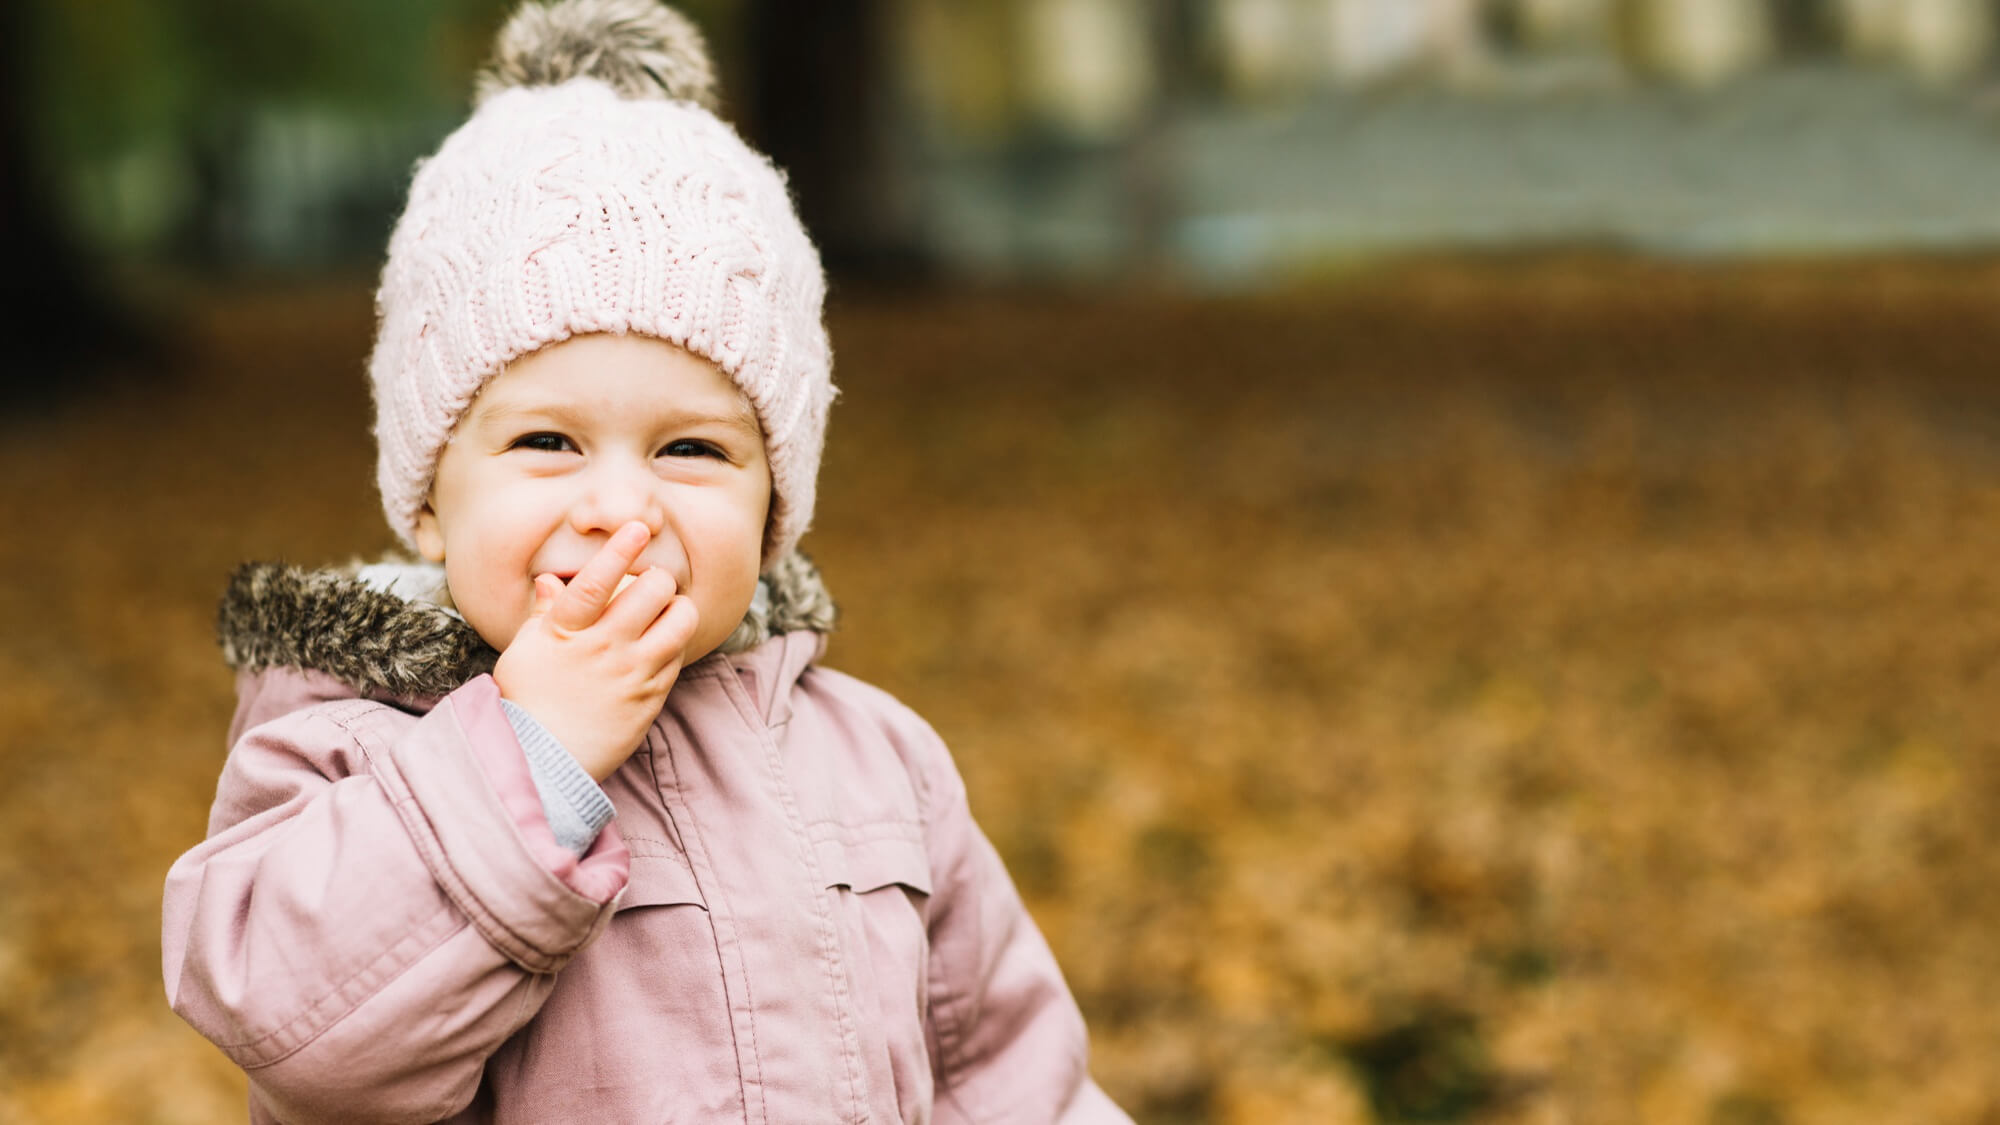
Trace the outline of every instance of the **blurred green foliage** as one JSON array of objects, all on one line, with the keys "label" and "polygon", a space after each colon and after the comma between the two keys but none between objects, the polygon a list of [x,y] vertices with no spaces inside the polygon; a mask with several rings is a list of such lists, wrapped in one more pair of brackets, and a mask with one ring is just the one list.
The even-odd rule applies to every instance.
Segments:
[{"label": "blurred green foliage", "polygon": [[186,135],[214,115],[240,112],[264,102],[312,102],[361,114],[402,115],[463,102],[462,75],[473,67],[506,6],[504,0],[448,0],[414,5],[400,0],[353,0],[337,5],[301,4],[288,0],[95,0],[89,6],[27,0],[32,51],[28,52],[31,113],[47,148],[58,158],[102,158],[151,137]]},{"label": "blurred green foliage", "polygon": [[[314,246],[350,254],[377,245],[377,230],[401,189],[400,177],[379,170],[408,166],[460,119],[469,101],[474,73],[515,0],[354,0],[336,5],[285,0],[91,0],[15,0],[21,37],[14,47],[28,140],[21,158],[61,212],[54,217],[103,253],[142,258],[162,252],[185,262],[213,263],[243,256],[245,215],[275,197],[246,186],[275,165],[285,168],[291,200],[316,191],[315,205],[358,208],[365,220],[343,228],[316,214],[313,223],[334,229],[284,253],[310,265]],[[713,1],[681,5],[726,48],[732,3]],[[317,144],[318,164],[298,154]]]}]

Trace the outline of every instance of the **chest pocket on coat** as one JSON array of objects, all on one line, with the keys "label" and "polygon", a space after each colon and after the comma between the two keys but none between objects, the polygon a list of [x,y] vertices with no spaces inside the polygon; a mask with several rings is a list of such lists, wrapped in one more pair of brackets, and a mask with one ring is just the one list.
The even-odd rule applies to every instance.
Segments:
[{"label": "chest pocket on coat", "polygon": [[631,852],[629,881],[617,907],[620,912],[644,906],[694,905],[706,909],[706,904],[686,860],[671,845],[658,841],[628,838],[626,842]]},{"label": "chest pocket on coat", "polygon": [[814,833],[817,857],[829,887],[844,887],[859,895],[899,885],[928,898],[932,889],[928,857],[923,845],[920,825],[912,824],[887,823],[856,828],[826,827]]}]

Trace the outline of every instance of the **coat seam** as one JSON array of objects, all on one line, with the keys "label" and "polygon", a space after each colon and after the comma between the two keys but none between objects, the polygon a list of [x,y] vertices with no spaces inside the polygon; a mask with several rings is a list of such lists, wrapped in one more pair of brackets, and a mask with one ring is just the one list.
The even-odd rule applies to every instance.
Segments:
[{"label": "coat seam", "polygon": [[[952,943],[929,942],[931,957],[931,1005],[938,1055],[934,1072],[936,1097],[948,1098],[968,1121],[979,1121],[982,1116],[972,1112],[965,1102],[957,1080],[964,1064],[962,1056],[966,1020],[961,1010],[973,1001],[970,995],[953,989],[949,982],[960,977],[946,962],[955,960]],[[925,804],[923,809],[927,834],[934,825],[937,811],[928,800],[935,795],[929,784],[929,775],[925,772]],[[960,894],[953,898],[949,909],[960,910],[979,900],[975,894]],[[943,888],[953,883],[933,871],[934,892],[944,898]]]},{"label": "coat seam", "polygon": [[838,831],[812,836],[814,840],[827,839],[842,841],[870,842],[884,839],[923,842],[923,825],[919,822],[883,819],[857,822],[836,817],[829,817],[802,822],[807,829],[833,828]]},{"label": "coat seam", "polygon": [[[434,925],[439,916],[449,914],[454,906],[448,894],[444,903],[363,965],[324,990],[291,1019],[263,1033],[244,1040],[226,1043],[218,1041],[217,1046],[226,1051],[250,1054],[255,1047],[285,1035],[302,1022],[307,1022],[328,1002],[344,994],[358,981],[375,973],[384,959],[392,958],[402,947]],[[265,1061],[244,1064],[246,1070],[267,1067],[281,1061],[308,1045],[392,981],[458,928],[452,926],[430,945],[418,951],[402,966],[383,977],[380,983],[293,1045]],[[394,807],[397,802],[374,770],[374,756],[345,720],[348,712],[359,714],[366,710],[366,705],[325,709],[319,717],[334,726],[370,765],[368,779]]]},{"label": "coat seam", "polygon": [[782,758],[768,725],[761,721],[752,699],[732,666],[725,665],[730,673],[719,680],[725,693],[763,750],[769,778],[792,830],[792,840],[796,853],[805,863],[812,883],[811,892],[823,976],[833,991],[836,1022],[840,1030],[843,1066],[846,1073],[855,1123],[867,1121],[859,1071],[859,1036],[854,1024],[852,999],[840,955],[837,925],[828,913],[823,872],[817,872],[817,851],[804,825],[794,793],[786,780]]},{"label": "coat seam", "polygon": [[[423,938],[441,916],[450,921],[451,907],[447,905],[433,913],[363,966],[323,993],[296,1016],[264,1034],[242,1042],[216,1045],[233,1054],[255,1054],[252,1048],[293,1032],[302,1023],[308,1024],[331,1001],[345,996],[359,982],[376,974],[382,963],[403,951],[403,947]],[[304,1032],[298,1042],[265,1059],[241,1063],[246,1071],[267,1068],[281,1062],[309,1046],[398,979],[466,926],[461,923],[442,927],[436,936],[409,955],[407,959],[363,989],[362,994],[308,1032]]]},{"label": "coat seam", "polygon": [[[662,752],[647,755],[656,793],[661,793],[662,805],[673,830],[682,837],[681,846],[692,877],[709,913],[710,927],[718,962],[734,959],[741,982],[745,1011],[743,1034],[748,1043],[732,1043],[738,1058],[739,1091],[745,1122],[750,1121],[750,1076],[754,1075],[761,1120],[769,1121],[769,1108],[764,1097],[763,1063],[757,1048],[755,999],[748,966],[738,940],[725,940],[714,906],[719,905],[732,933],[739,919],[719,879],[711,881],[711,886],[704,886],[687,842],[690,835],[707,863],[708,849],[692,806],[682,803],[688,824],[684,827],[678,823],[673,803],[665,799],[666,786],[661,783],[659,768],[663,754],[675,794],[683,793],[672,742],[657,724],[648,736],[657,735]],[[729,986],[729,975],[725,968],[721,973],[726,1003]],[[747,1049],[750,1074],[746,1076],[744,1064]],[[737,1024],[732,1017],[732,1032]]]}]

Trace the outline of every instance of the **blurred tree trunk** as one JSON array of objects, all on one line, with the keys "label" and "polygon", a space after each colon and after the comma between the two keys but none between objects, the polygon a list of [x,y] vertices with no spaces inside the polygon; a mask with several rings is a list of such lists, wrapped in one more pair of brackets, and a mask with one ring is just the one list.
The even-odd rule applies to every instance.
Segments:
[{"label": "blurred tree trunk", "polygon": [[895,6],[885,0],[749,0],[744,9],[744,41],[749,105],[741,116],[747,132],[789,176],[796,207],[832,275],[885,277],[909,273],[921,264],[908,220],[902,178],[898,175],[890,47]]},{"label": "blurred tree trunk", "polygon": [[128,312],[118,308],[90,278],[90,263],[67,233],[64,218],[53,202],[45,159],[33,139],[29,117],[29,53],[33,42],[31,5],[20,0],[0,3],[0,263],[0,325],[10,353],[0,365],[0,410],[59,397],[77,390],[81,376],[97,373],[106,362],[131,355],[136,334]]},{"label": "blurred tree trunk", "polygon": [[1775,45],[1780,56],[1786,58],[1813,58],[1832,54],[1839,47],[1833,7],[1822,0],[1773,0],[1772,19]]},{"label": "blurred tree trunk", "polygon": [[1175,189],[1171,133],[1193,95],[1202,63],[1197,32],[1202,15],[1195,0],[1168,0],[1148,6],[1146,32],[1156,80],[1153,98],[1128,142],[1125,190],[1131,202],[1134,239],[1133,264],[1141,276],[1165,277],[1175,268],[1174,228],[1181,215],[1181,201]]}]

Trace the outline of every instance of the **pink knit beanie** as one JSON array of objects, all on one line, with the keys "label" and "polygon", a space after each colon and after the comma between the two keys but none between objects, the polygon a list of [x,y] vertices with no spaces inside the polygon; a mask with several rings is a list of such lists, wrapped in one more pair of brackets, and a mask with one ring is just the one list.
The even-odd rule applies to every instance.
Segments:
[{"label": "pink knit beanie", "polygon": [[474,114],[417,170],[406,209],[391,238],[377,303],[379,330],[369,369],[375,406],[379,486],[390,525],[409,545],[436,466],[454,425],[486,382],[511,361],[577,334],[631,332],[657,337],[710,360],[746,394],[762,424],[774,486],[762,560],[766,568],[789,552],[810,522],[832,386],[830,352],[821,317],[825,287],[819,258],[793,210],[782,175],[713,114],[713,74],[698,34],[680,15],[650,0],[562,0],[521,8],[503,29]]}]

